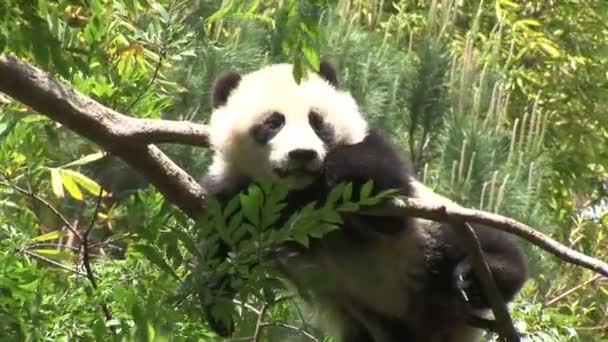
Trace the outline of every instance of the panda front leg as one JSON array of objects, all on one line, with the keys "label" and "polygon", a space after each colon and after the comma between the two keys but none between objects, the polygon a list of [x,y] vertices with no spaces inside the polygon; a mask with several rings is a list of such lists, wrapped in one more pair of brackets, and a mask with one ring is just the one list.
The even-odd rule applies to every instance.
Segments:
[{"label": "panda front leg", "polygon": [[[324,184],[328,193],[338,183],[349,182],[353,185],[353,200],[357,201],[361,187],[368,181],[373,181],[373,194],[390,189],[396,189],[403,195],[407,196],[411,194],[410,181],[411,170],[408,162],[402,158],[390,142],[377,130],[371,130],[361,142],[355,144],[336,146],[330,149],[325,159],[323,168]],[[377,232],[390,234],[402,231],[405,226],[404,218],[386,217],[380,217],[356,215],[356,219],[359,225],[371,227]]]},{"label": "panda front leg", "polygon": [[[504,233],[491,228],[479,225],[472,226],[478,237],[485,260],[488,265],[498,289],[502,296],[504,302],[510,302],[526,281],[528,272],[526,258],[524,254],[518,246],[512,241],[508,235]],[[474,273],[470,259],[466,257],[457,263],[453,271],[454,284],[462,296],[465,301],[469,302],[472,307],[477,309],[490,307],[490,303],[484,293],[478,278]]]}]

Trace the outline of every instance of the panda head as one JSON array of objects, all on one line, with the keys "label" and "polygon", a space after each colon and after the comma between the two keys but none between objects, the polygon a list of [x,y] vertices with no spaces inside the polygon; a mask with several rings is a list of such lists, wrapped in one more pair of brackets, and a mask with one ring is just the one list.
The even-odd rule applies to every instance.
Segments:
[{"label": "panda head", "polygon": [[333,147],[345,144],[352,144],[362,141],[367,133],[367,125],[351,95],[337,89],[336,71],[330,63],[322,62],[319,73],[310,72],[304,76],[299,85],[294,81],[291,64],[275,64],[242,76],[235,72],[225,72],[219,75],[214,82],[211,93],[211,100],[214,108],[210,121],[210,142],[215,153],[210,173],[220,177],[231,177],[235,180],[250,180],[265,177],[278,181],[285,181],[290,188],[303,188],[312,183],[321,170],[325,156]]}]

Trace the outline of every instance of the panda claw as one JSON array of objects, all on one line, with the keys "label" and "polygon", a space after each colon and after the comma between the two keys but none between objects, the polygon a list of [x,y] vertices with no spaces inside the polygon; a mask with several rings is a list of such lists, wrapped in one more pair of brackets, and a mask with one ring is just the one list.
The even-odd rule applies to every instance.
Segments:
[{"label": "panda claw", "polygon": [[476,290],[475,281],[473,277],[472,270],[472,266],[471,262],[467,258],[457,264],[455,268],[453,273],[455,284],[455,286],[461,297],[465,302],[470,303],[475,302],[474,298],[476,297]]}]

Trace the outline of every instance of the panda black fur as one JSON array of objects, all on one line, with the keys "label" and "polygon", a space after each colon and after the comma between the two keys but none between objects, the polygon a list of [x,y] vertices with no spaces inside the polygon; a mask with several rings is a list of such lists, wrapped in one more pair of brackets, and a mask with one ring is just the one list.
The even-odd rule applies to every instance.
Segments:
[{"label": "panda black fur", "polygon": [[[379,131],[369,128],[351,95],[337,89],[336,69],[323,62],[319,73],[309,73],[298,86],[293,78],[291,64],[272,65],[243,76],[233,72],[222,73],[214,83],[212,91],[213,112],[210,124],[210,140],[215,153],[210,167],[201,184],[221,201],[226,201],[244,189],[257,177],[268,177],[288,184],[292,188],[286,200],[285,215],[289,215],[311,201],[323,201],[333,186],[341,182],[352,182],[354,195],[362,184],[371,179],[375,190],[399,189],[402,195],[419,197],[453,205],[449,200],[435,194],[413,179],[409,165]],[[488,304],[482,295],[463,250],[459,249],[458,238],[448,225],[416,218],[387,218],[351,214],[343,217],[344,225],[312,243],[309,249],[291,246],[276,251],[276,265],[297,288],[306,293],[321,313],[329,331],[347,342],[372,341],[465,342],[478,340],[481,332],[465,322],[470,304],[480,314],[488,313]],[[511,300],[527,279],[526,257],[505,233],[481,226],[474,226],[491,270],[504,299]],[[211,320],[211,325],[222,335],[230,334],[231,329]],[[470,302],[466,304],[460,290],[464,290]]]}]

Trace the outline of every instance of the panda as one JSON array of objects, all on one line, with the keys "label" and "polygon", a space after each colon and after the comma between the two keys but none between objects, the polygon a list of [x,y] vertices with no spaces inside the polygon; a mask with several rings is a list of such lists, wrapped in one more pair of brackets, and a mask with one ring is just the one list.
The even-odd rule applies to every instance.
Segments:
[{"label": "panda", "polygon": [[[262,176],[286,184],[290,188],[283,213],[287,217],[313,200],[323,202],[331,189],[341,182],[352,182],[354,195],[370,179],[376,192],[396,188],[402,196],[418,197],[454,206],[448,199],[435,194],[415,179],[409,163],[378,129],[370,127],[349,92],[338,89],[337,72],[332,63],[322,61],[319,72],[307,72],[299,84],[294,81],[291,64],[273,64],[244,75],[231,71],[220,73],[213,83],[210,95],[213,109],[209,124],[210,144],[214,153],[208,171],[200,183],[210,194],[225,203]],[[311,242],[308,248],[294,244],[278,248],[273,258],[275,265],[318,311],[327,331],[344,342],[385,341],[436,342],[479,341],[482,331],[468,324],[471,312],[486,316],[490,310],[464,250],[459,245],[458,237],[447,223],[440,223],[412,217],[376,217],[352,213],[343,215],[339,228]],[[511,301],[527,279],[527,262],[522,250],[504,233],[476,224],[475,230],[499,290],[506,301]],[[208,317],[210,325],[222,336],[230,335],[232,329]],[[208,314],[211,308],[203,303]]]}]

